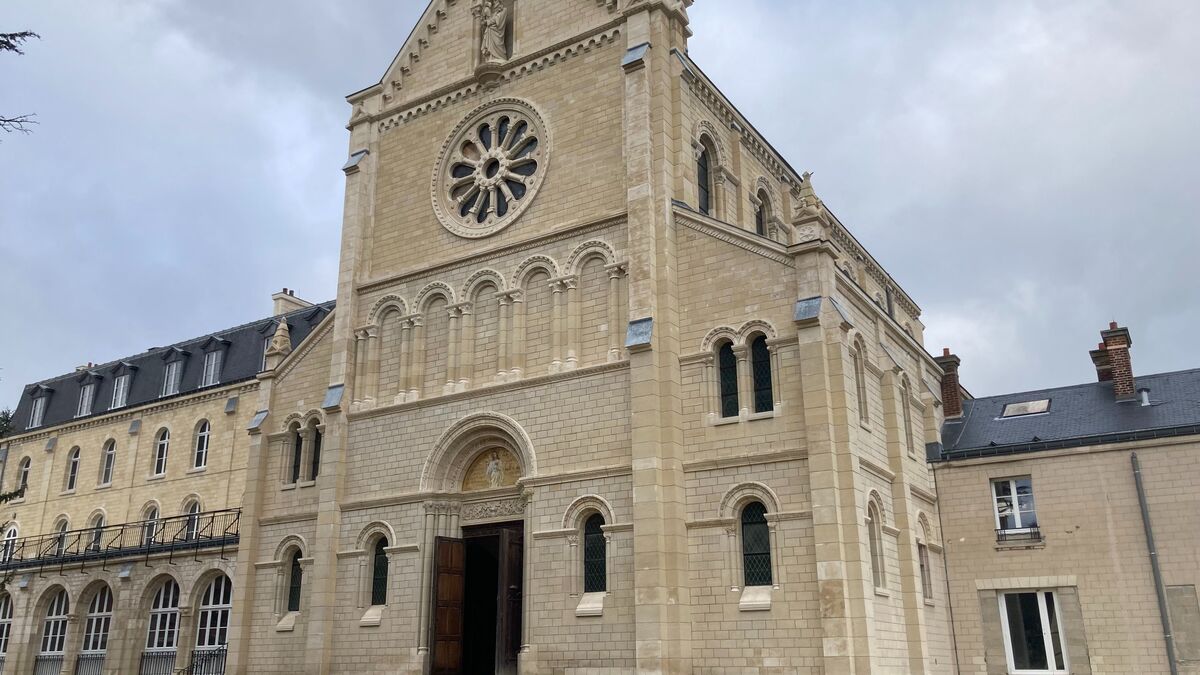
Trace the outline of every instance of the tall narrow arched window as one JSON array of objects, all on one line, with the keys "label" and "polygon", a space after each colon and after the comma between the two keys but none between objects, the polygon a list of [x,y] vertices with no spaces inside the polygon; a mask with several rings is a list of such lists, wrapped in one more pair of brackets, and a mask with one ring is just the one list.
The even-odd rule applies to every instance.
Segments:
[{"label": "tall narrow arched window", "polygon": [[744,579],[745,586],[768,586],[772,584],[772,575],[769,527],[766,518],[766,508],[761,502],[755,501],[744,506],[741,516],[741,526]]},{"label": "tall narrow arched window", "polygon": [[319,475],[320,471],[322,440],[322,432],[316,420],[309,423],[310,435],[312,445],[310,459],[310,479],[315,480]]},{"label": "tall narrow arched window", "polygon": [[184,534],[187,541],[195,541],[199,536],[201,506],[198,500],[193,499],[188,502],[185,508],[185,512],[187,517],[185,523],[185,530]]},{"label": "tall narrow arched window", "polygon": [[301,552],[297,549],[292,552],[290,559],[288,581],[287,611],[292,612],[300,612],[303,579],[303,571],[301,563]]},{"label": "tall narrow arched window", "polygon": [[50,601],[44,619],[39,651],[36,659],[35,672],[42,672],[39,667],[50,667],[55,663],[61,664],[61,660],[64,654],[68,627],[69,601],[66,590],[60,589]]},{"label": "tall narrow arched window", "polygon": [[144,520],[142,528],[142,544],[146,546],[151,546],[157,543],[159,526],[159,511],[157,506],[151,505],[144,512]]},{"label": "tall narrow arched window", "polygon": [[870,557],[873,582],[876,588],[885,588],[886,582],[882,537],[882,520],[880,511],[875,503],[871,502],[868,506],[867,515],[867,523]]},{"label": "tall narrow arched window", "polygon": [[771,355],[765,335],[760,335],[751,342],[751,358],[754,392],[755,412],[760,413],[773,411],[774,407]]},{"label": "tall narrow arched window", "polygon": [[[196,649],[201,650],[223,650],[227,644],[232,604],[232,583],[228,576],[221,574],[209,583],[205,590],[201,600],[197,624]],[[197,663],[202,663],[201,657],[213,656],[210,654],[201,654],[196,657]],[[215,669],[207,672],[222,672]]]},{"label": "tall narrow arched window", "polygon": [[378,606],[387,605],[388,568],[389,563],[386,551],[388,540],[384,537],[379,537],[375,543],[372,561],[371,605]]},{"label": "tall narrow arched window", "polygon": [[298,424],[293,426],[291,436],[292,454],[292,458],[290,470],[290,483],[295,483],[299,482],[301,476],[303,465],[303,454],[304,436],[302,428]]},{"label": "tall narrow arched window", "polygon": [[173,672],[178,639],[179,617],[179,586],[172,578],[162,583],[154,596],[150,611],[145,651],[142,657],[142,672]]},{"label": "tall narrow arched window", "polygon": [[210,442],[211,426],[208,420],[202,420],[198,426],[196,433],[193,457],[193,468],[197,469],[206,468]]},{"label": "tall narrow arched window", "polygon": [[93,552],[97,552],[101,550],[104,543],[103,539],[104,535],[105,519],[104,515],[101,513],[95,515],[89,525],[90,532],[88,536],[88,551]]},{"label": "tall narrow arched window", "polygon": [[105,584],[92,596],[85,622],[79,672],[97,672],[103,668],[103,662],[106,652],[113,614],[113,596],[109,587]]},{"label": "tall narrow arched window", "polygon": [[53,547],[54,556],[63,556],[67,551],[69,526],[69,522],[66,518],[62,518],[57,524],[55,528],[55,537]]},{"label": "tall narrow arched window", "polygon": [[900,399],[899,403],[902,415],[903,425],[902,429],[903,433],[903,445],[907,452],[911,456],[915,456],[915,447],[913,441],[913,423],[911,409],[911,388],[908,379],[904,378],[901,384]]},{"label": "tall narrow arched window", "polygon": [[607,542],[603,531],[604,519],[600,513],[593,513],[585,522],[583,535],[584,549],[584,593],[607,592]]},{"label": "tall narrow arched window", "polygon": [[0,557],[6,563],[12,561],[16,555],[17,543],[19,532],[17,526],[10,526],[4,534],[2,551]]},{"label": "tall narrow arched window", "polygon": [[698,207],[702,214],[707,215],[711,215],[711,206],[712,188],[710,158],[710,152],[705,146],[701,151],[697,161]]},{"label": "tall narrow arched window", "polygon": [[157,437],[155,448],[154,475],[158,476],[166,473],[170,439],[170,434],[169,430],[164,428],[160,432]]},{"label": "tall narrow arched window", "polygon": [[80,459],[80,447],[75,447],[69,452],[65,480],[64,490],[70,492],[76,489],[78,478]]},{"label": "tall narrow arched window", "polygon": [[863,345],[857,341],[851,350],[855,390],[858,405],[860,422],[867,422],[869,418],[866,384],[865,355]]},{"label": "tall narrow arched window", "polygon": [[740,407],[738,392],[737,362],[732,343],[726,341],[718,348],[718,371],[721,417],[725,418],[738,417]]},{"label": "tall narrow arched window", "polygon": [[760,190],[757,194],[758,205],[755,212],[755,219],[756,233],[761,236],[768,236],[768,220],[770,216],[770,209],[769,198],[765,190]]},{"label": "tall narrow arched window", "polygon": [[29,477],[31,466],[31,459],[28,457],[24,457],[21,461],[18,468],[16,486],[18,490],[23,489],[28,487]]},{"label": "tall narrow arched window", "polygon": [[103,486],[110,485],[113,480],[115,468],[116,451],[115,444],[115,440],[109,440],[104,447],[101,464],[101,471],[99,479],[99,484]]},{"label": "tall narrow arched window", "polygon": [[3,660],[6,656],[10,640],[12,627],[13,611],[11,596],[5,593],[0,596],[0,660]]}]

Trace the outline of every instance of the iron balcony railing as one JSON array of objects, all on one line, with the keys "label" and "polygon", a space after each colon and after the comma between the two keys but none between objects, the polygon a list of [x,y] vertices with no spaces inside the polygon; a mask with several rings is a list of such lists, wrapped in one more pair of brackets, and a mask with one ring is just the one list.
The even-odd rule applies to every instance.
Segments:
[{"label": "iron balcony railing", "polygon": [[997,542],[1002,544],[1009,543],[1038,543],[1044,539],[1039,527],[1035,526],[1009,530],[1000,529],[996,530]]},{"label": "iron balcony railing", "polygon": [[79,655],[75,671],[75,675],[102,675],[106,655],[102,653],[87,653]]},{"label": "iron balcony railing", "polygon": [[239,539],[240,509],[229,509],[147,521],[143,521],[16,539],[0,543],[0,570],[54,567],[108,561],[114,559],[163,553],[173,555],[195,550],[218,548],[224,553],[226,547],[236,546]]},{"label": "iron balcony railing", "polygon": [[189,666],[175,670],[175,675],[224,675],[226,662],[227,646],[212,648],[197,648],[192,651]]},{"label": "iron balcony railing", "polygon": [[174,675],[175,671],[176,651],[144,651],[140,660],[139,675]]},{"label": "iron balcony railing", "polygon": [[65,657],[62,655],[36,655],[34,665],[34,675],[61,675],[63,668]]}]

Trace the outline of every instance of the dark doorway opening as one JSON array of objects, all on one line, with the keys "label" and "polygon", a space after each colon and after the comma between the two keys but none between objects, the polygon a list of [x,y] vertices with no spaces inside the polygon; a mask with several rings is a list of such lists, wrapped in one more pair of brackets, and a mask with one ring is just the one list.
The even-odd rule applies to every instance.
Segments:
[{"label": "dark doorway opening", "polygon": [[496,662],[496,634],[499,585],[500,543],[498,535],[466,538],[466,571],[464,639],[463,646],[465,673],[494,673]]}]

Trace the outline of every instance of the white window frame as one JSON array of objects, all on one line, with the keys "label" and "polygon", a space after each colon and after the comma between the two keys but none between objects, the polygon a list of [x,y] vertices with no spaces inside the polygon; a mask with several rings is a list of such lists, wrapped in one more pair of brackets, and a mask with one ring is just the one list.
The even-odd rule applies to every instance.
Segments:
[{"label": "white window frame", "polygon": [[215,386],[220,383],[220,373],[223,360],[221,350],[215,350],[205,354],[204,359],[201,387]]},{"label": "white window frame", "polygon": [[92,656],[106,655],[113,614],[113,601],[111,589],[105,585],[93,595],[86,617],[81,654]]},{"label": "white window frame", "polygon": [[116,448],[115,441],[109,441],[104,446],[102,453],[100,485],[104,486],[111,485],[114,477],[115,470]]},{"label": "white window frame", "polygon": [[103,532],[106,525],[104,515],[100,514],[93,518],[92,522],[89,527],[90,533],[88,536],[88,550],[93,552],[101,550],[103,546]]},{"label": "white window frame", "polygon": [[145,649],[146,653],[177,653],[180,622],[180,588],[172,579],[162,584],[155,594],[149,614]]},{"label": "white window frame", "polygon": [[52,599],[50,604],[47,608],[40,638],[38,655],[45,656],[64,656],[68,629],[69,599],[65,590],[60,590]]},{"label": "white window frame", "polygon": [[[1066,637],[1063,630],[1061,606],[1058,591],[1051,589],[1040,589],[1036,590],[1010,590],[998,592],[998,606],[1009,675],[1068,675],[1070,661]],[[1011,594],[1035,594],[1038,600],[1039,614],[1046,653],[1049,660],[1054,660],[1053,642],[1045,596],[1049,593],[1053,599],[1055,613],[1064,663],[1051,665],[1050,669],[1040,670],[1017,669],[1014,664],[1014,657],[1006,604],[1006,597]]]},{"label": "white window frame", "polygon": [[160,512],[156,506],[151,506],[145,512],[141,536],[141,544],[147,546],[152,546],[158,542],[158,538],[160,526],[159,518]]},{"label": "white window frame", "polygon": [[267,370],[267,357],[273,338],[271,337],[267,337],[263,339],[262,346],[260,366],[260,372]]},{"label": "white window frame", "polygon": [[116,409],[121,408],[127,405],[130,376],[127,372],[114,378],[113,393],[110,409]]},{"label": "white window frame", "polygon": [[33,399],[32,408],[30,412],[29,425],[27,426],[31,429],[43,426],[46,404],[46,396],[41,396]]},{"label": "white window frame", "polygon": [[193,469],[202,469],[207,467],[207,462],[209,451],[211,435],[211,423],[207,420],[202,420],[197,431],[193,451]]},{"label": "white window frame", "polygon": [[78,418],[87,416],[92,414],[96,390],[96,386],[94,382],[89,382],[82,385],[80,389],[80,393],[75,417]]},{"label": "white window frame", "polygon": [[[998,479],[992,479],[989,483],[993,508],[995,527],[998,532],[1017,534],[1031,532],[1033,528],[1040,528],[1040,524],[1027,524],[1022,522],[1021,513],[1017,489],[1017,481],[1028,480],[1030,485],[1030,497],[1033,501],[1033,511],[1034,519],[1037,520],[1036,496],[1032,485],[1033,481],[1031,475],[1022,475]],[[1017,526],[1013,528],[1003,528],[1002,523],[999,503],[1001,498],[996,494],[996,485],[1005,483],[1009,485],[1013,513]]]},{"label": "white window frame", "polygon": [[13,613],[13,607],[11,595],[5,592],[0,598],[0,658],[3,658],[7,653],[8,648],[11,636]]},{"label": "white window frame", "polygon": [[164,429],[159,434],[155,442],[154,476],[162,476],[166,474],[170,440],[170,434],[169,430]]},{"label": "white window frame", "polygon": [[180,390],[180,385],[182,369],[182,362],[178,360],[166,363],[166,369],[164,373],[164,377],[161,395],[163,397],[178,394]]},{"label": "white window frame", "polygon": [[9,527],[6,531],[3,538],[3,542],[0,546],[0,561],[7,563],[14,558],[16,551],[16,543],[19,537],[19,530],[15,525]]},{"label": "white window frame", "polygon": [[81,451],[79,447],[74,447],[70,452],[68,458],[65,488],[65,492],[73,492],[77,488],[80,463],[80,457]]},{"label": "white window frame", "polygon": [[24,487],[28,488],[29,476],[31,469],[31,459],[28,457],[24,457],[21,461],[18,466],[16,489]]},{"label": "white window frame", "polygon": [[219,649],[227,646],[232,609],[232,581],[224,574],[213,579],[206,588],[200,604],[200,609],[197,619],[197,635],[195,643],[197,649]]}]

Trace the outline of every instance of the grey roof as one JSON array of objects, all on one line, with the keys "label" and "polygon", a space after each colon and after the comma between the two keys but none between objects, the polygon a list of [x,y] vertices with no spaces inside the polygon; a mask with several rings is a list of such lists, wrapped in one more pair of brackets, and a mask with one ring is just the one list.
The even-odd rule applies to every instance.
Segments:
[{"label": "grey roof", "polygon": [[[1117,402],[1111,382],[1100,382],[966,400],[962,418],[944,422],[941,454],[944,459],[1025,452],[1200,433],[1200,369],[1142,376],[1135,379],[1136,388],[1149,390],[1151,405],[1143,406],[1140,400]],[[1049,398],[1050,406],[1047,413],[1005,419],[1001,416],[1006,405]]]},{"label": "grey roof", "polygon": [[[215,341],[224,347],[218,387],[254,379],[260,371],[264,340],[273,336],[280,319],[287,320],[293,347],[298,346],[333,309],[335,303],[331,301],[275,317],[270,317],[164,347],[151,349],[143,353],[26,386],[14,412],[15,434],[27,432],[35,392],[50,390],[41,430],[70,421],[110,413],[115,376],[127,372],[132,375],[125,409],[154,401],[186,395],[200,390],[205,348],[211,349]],[[176,356],[183,361],[179,395],[160,397],[166,364]],[[92,415],[76,418],[80,389],[88,380],[96,384]]]}]

